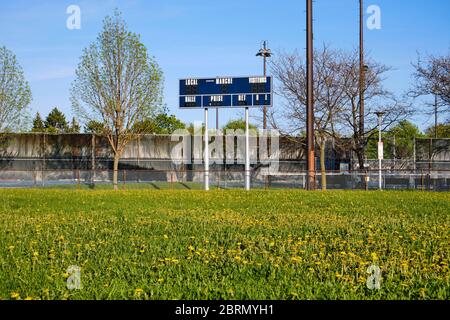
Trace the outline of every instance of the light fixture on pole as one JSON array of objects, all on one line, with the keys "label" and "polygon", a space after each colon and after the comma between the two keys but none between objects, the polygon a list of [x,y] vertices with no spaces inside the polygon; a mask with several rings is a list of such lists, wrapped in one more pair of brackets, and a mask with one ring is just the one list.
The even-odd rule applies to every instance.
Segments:
[{"label": "light fixture on pole", "polygon": [[382,139],[382,119],[385,113],[386,112],[380,111],[379,112],[375,112],[378,118],[379,135],[378,146],[378,151],[379,171],[379,190],[382,190],[382,161],[384,157],[384,149]]},{"label": "light fixture on pole", "polygon": [[[267,41],[263,41],[262,46],[258,53],[255,55],[258,56],[263,57],[263,74],[265,78],[267,75],[267,65],[266,67],[267,62],[267,58],[271,58],[272,54],[271,50],[267,48]],[[263,106],[263,129],[266,130],[267,128],[267,106]]]}]

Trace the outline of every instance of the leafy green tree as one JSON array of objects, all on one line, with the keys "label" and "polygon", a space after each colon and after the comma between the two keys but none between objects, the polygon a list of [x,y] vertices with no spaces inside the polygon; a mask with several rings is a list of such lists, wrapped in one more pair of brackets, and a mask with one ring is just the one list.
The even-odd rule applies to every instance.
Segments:
[{"label": "leafy green tree", "polygon": [[41,117],[39,111],[38,113],[37,111],[36,116],[33,121],[33,125],[32,132],[37,133],[42,133],[46,131],[44,123]]},{"label": "leafy green tree", "polygon": [[76,134],[80,133],[81,129],[81,128],[79,124],[75,118],[73,116],[71,124],[68,130],[68,133]]},{"label": "leafy green tree", "polygon": [[84,130],[85,133],[102,135],[105,131],[104,124],[100,122],[93,120],[91,120],[85,125]]},{"label": "leafy green tree", "polygon": [[84,50],[80,63],[76,72],[76,78],[72,86],[71,97],[74,113],[86,123],[93,120],[103,124],[103,134],[108,140],[114,155],[113,176],[114,189],[118,191],[118,171],[119,161],[127,145],[136,135],[133,128],[138,121],[151,118],[160,111],[162,104],[162,93],[163,75],[160,68],[154,59],[150,57],[146,48],[140,40],[140,36],[130,31],[120,13],[116,11],[112,17],[106,17],[103,24],[103,29],[94,43]]},{"label": "leafy green tree", "polygon": [[[223,128],[224,132],[226,130],[244,130],[245,132],[245,120],[239,119],[237,120],[232,120],[227,123]],[[254,125],[250,123],[249,124],[249,129],[252,130],[257,130],[257,127]]]},{"label": "leafy green tree", "polygon": [[14,130],[23,130],[27,117],[27,108],[31,101],[32,97],[31,91],[28,83],[25,79],[24,73],[22,68],[19,64],[15,55],[5,47],[0,47],[0,132],[6,132]]},{"label": "leafy green tree", "polygon": [[[394,159],[394,154],[397,159],[407,159],[413,157],[414,147],[414,137],[423,137],[424,135],[416,125],[407,120],[403,120],[386,132],[382,134],[382,139],[384,143],[384,157],[387,159]],[[373,159],[378,159],[377,145],[378,141],[378,135],[373,135],[369,141],[367,148],[367,157]]]},{"label": "leafy green tree", "polygon": [[[448,121],[448,122],[440,124],[438,124],[437,128],[437,137],[440,138],[450,138],[450,121]],[[427,128],[425,132],[427,137],[434,138],[436,137],[435,133],[436,131],[436,129],[434,125],[428,128]]]},{"label": "leafy green tree", "polygon": [[134,127],[134,132],[141,134],[171,134],[175,131],[179,129],[185,129],[186,125],[174,115],[170,115],[163,113],[158,115],[153,119],[147,119],[143,121],[137,122]]},{"label": "leafy green tree", "polygon": [[65,133],[68,131],[69,127],[68,123],[67,123],[65,115],[57,108],[54,108],[49,114],[46,119],[44,124],[45,126],[46,132],[53,133]]}]

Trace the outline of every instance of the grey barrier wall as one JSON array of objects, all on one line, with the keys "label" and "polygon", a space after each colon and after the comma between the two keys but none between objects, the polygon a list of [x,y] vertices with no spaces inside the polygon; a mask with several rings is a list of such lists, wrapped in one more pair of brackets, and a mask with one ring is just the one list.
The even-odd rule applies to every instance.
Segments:
[{"label": "grey barrier wall", "polygon": [[[61,135],[41,134],[11,134],[0,136],[0,186],[36,186],[69,183],[108,183],[112,180],[113,156],[108,140],[104,137],[87,134],[65,134]],[[119,180],[124,183],[138,182],[203,183],[203,168],[202,161],[189,163],[176,164],[171,157],[179,141],[172,141],[171,136],[151,135],[141,135],[128,144],[121,158]],[[383,183],[385,188],[396,189],[448,190],[450,185],[450,139],[418,139],[415,144],[414,159],[391,159],[383,160]],[[280,137],[279,145],[280,149],[277,173],[267,174],[267,166],[259,160],[260,150],[258,140],[254,140],[256,147],[251,151],[252,159],[252,187],[282,187],[303,188],[305,181],[304,140],[290,137]],[[328,141],[326,151],[327,189],[373,189],[378,187],[378,160],[367,160],[368,170],[364,172],[353,171],[352,168],[357,168],[355,159],[351,153],[335,149],[332,141]],[[243,163],[225,164],[217,164],[211,163],[210,183],[219,187],[242,187],[244,180],[244,167]],[[322,183],[319,171],[316,183],[320,189]]]}]

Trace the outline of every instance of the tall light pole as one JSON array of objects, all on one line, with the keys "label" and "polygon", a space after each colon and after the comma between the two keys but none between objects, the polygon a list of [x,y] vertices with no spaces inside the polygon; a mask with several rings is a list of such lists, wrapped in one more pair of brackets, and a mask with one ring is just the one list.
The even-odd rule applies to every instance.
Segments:
[{"label": "tall light pole", "polygon": [[359,0],[360,9],[359,15],[360,13],[359,25],[360,23],[359,30],[359,53],[360,57],[359,58],[360,62],[359,71],[359,94],[360,98],[359,119],[359,130],[360,134],[359,135],[361,147],[364,148],[365,140],[364,142],[365,136],[365,101],[364,97],[365,85],[365,73],[367,68],[364,64],[364,21],[363,0]]},{"label": "tall light pole", "polygon": [[307,39],[306,43],[307,59],[307,118],[306,122],[307,130],[307,160],[308,182],[307,184],[308,190],[315,190],[315,159],[314,152],[315,148],[314,143],[314,108],[313,85],[313,7],[312,0],[306,0],[307,28],[306,27]]},{"label": "tall light pole", "polygon": [[435,133],[434,135],[437,140],[438,136],[438,97],[436,93],[434,96],[435,99],[434,104],[434,109],[435,123],[434,128],[435,126]]},{"label": "tall light pole", "polygon": [[[263,41],[263,45],[262,47],[256,55],[257,56],[263,57],[263,67],[264,77],[268,76],[267,75],[267,67],[266,69],[267,58],[271,58],[272,54],[271,50],[267,48],[267,41]],[[267,106],[263,106],[263,129],[266,130],[267,128]]]},{"label": "tall light pole", "polygon": [[380,111],[375,113],[377,115],[378,119],[379,134],[378,149],[379,172],[379,190],[382,190],[382,166],[383,152],[382,133],[382,118],[385,113],[385,112]]}]

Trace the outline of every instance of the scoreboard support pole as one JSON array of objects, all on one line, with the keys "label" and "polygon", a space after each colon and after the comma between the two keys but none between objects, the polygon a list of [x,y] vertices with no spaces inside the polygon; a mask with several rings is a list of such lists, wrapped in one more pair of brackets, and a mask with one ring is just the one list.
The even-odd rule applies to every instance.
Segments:
[{"label": "scoreboard support pole", "polygon": [[209,143],[208,122],[208,108],[204,108],[204,118],[205,126],[204,131],[205,129],[204,136],[205,145],[204,152],[205,152],[204,157],[204,187],[205,191],[209,191]]},{"label": "scoreboard support pole", "polygon": [[250,189],[250,155],[249,134],[249,107],[246,107],[245,110],[245,190],[249,191]]}]

